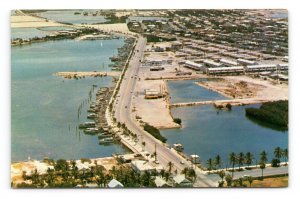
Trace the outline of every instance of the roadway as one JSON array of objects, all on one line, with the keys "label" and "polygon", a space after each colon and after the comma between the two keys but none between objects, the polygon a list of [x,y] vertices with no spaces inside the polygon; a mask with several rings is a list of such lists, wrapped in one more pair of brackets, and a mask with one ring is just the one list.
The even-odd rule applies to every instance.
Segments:
[{"label": "roadway", "polygon": [[[142,129],[137,123],[133,117],[132,110],[132,100],[135,88],[136,83],[138,80],[138,74],[140,66],[146,44],[146,39],[142,37],[138,37],[136,45],[127,70],[125,74],[116,100],[115,107],[115,116],[118,121],[126,124],[127,128],[138,136],[140,143],[145,141],[145,150],[151,154],[153,154],[156,149],[157,159],[164,168],[168,168],[168,163],[171,162],[173,163],[173,171],[177,170],[178,174],[186,167],[191,166],[191,163],[186,160],[182,157],[177,154],[177,152],[167,147],[161,142],[153,137]],[[214,182],[206,175],[201,172],[200,169],[196,169],[197,177],[197,185],[201,187],[215,187],[217,182]]]}]

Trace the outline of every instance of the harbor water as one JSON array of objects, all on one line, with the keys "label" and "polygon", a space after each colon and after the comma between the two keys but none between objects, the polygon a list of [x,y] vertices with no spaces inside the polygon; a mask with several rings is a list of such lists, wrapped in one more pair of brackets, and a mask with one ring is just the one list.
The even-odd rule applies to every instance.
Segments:
[{"label": "harbor water", "polygon": [[[206,161],[210,158],[215,158],[215,156],[220,155],[222,159],[224,168],[228,163],[228,157],[231,152],[238,153],[242,152],[245,153],[249,152],[253,153],[255,159],[254,163],[259,157],[259,153],[264,150],[268,153],[268,161],[271,161],[274,156],[273,153],[275,147],[288,148],[288,132],[285,130],[278,130],[273,128],[269,128],[253,121],[247,118],[245,114],[245,108],[250,107],[258,107],[261,105],[257,104],[256,105],[252,105],[233,107],[231,111],[225,110],[218,110],[213,107],[213,105],[209,105],[186,107],[172,108],[171,113],[174,118],[180,118],[182,121],[182,128],[176,129],[161,130],[162,135],[166,137],[168,145],[172,145],[175,143],[179,143],[183,144],[185,153],[189,155],[194,154],[199,155],[202,164],[206,165]],[[175,83],[179,86],[172,88],[170,93],[174,100],[181,99],[180,102],[185,102],[180,91],[185,91],[186,87],[190,87],[193,81],[179,81]],[[215,99],[215,92],[207,90],[204,93],[206,100],[209,100],[210,96]],[[205,88],[199,86],[199,89],[195,88],[194,92],[201,93]],[[173,84],[175,82],[169,82],[169,87]],[[175,88],[176,92],[171,93]]]},{"label": "harbor water", "polygon": [[[123,39],[117,40],[106,40],[85,41],[68,40],[43,42],[30,45],[12,47],[11,56],[11,155],[12,161],[23,161],[30,157],[34,159],[42,159],[46,156],[55,159],[61,158],[66,159],[94,158],[99,157],[109,156],[114,153],[121,153],[128,152],[122,146],[114,144],[107,146],[99,145],[97,136],[86,135],[77,129],[79,124],[87,121],[87,111],[90,102],[94,100],[97,89],[106,86],[112,86],[112,77],[104,77],[100,78],[88,77],[80,79],[63,79],[52,74],[62,71],[108,71],[111,69],[107,66],[112,63],[108,58],[117,54],[117,48],[121,47],[124,43]],[[92,99],[90,99],[89,93],[92,93]]]}]

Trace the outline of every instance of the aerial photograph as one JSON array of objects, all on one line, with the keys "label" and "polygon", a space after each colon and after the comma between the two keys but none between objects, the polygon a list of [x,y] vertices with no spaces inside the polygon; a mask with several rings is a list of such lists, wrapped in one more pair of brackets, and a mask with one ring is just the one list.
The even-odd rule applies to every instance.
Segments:
[{"label": "aerial photograph", "polygon": [[11,66],[11,144],[10,185],[13,189],[84,188],[104,189],[119,188],[252,188],[288,187],[289,169],[288,120],[289,72],[288,43],[288,11],[284,9],[131,9],[117,10],[113,9],[11,10],[10,22]]}]

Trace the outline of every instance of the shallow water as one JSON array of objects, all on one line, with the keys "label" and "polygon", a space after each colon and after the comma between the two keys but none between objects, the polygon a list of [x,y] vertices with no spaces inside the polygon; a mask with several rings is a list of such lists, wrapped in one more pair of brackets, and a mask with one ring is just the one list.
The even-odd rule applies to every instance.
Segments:
[{"label": "shallow water", "polygon": [[84,11],[91,12],[95,13],[96,10],[50,10],[48,11],[39,13],[38,15],[45,18],[56,21],[61,22],[69,23],[74,24],[80,24],[84,23],[89,24],[98,23],[102,23],[106,21],[108,21],[103,17],[105,16],[83,16],[82,14],[78,15],[74,15],[74,11],[75,13],[77,11],[81,13]]},{"label": "shallow water", "polygon": [[11,39],[21,38],[22,39],[28,39],[36,37],[43,37],[50,34],[49,33],[49,32],[39,30],[35,28],[11,28]]},{"label": "shallow water", "polygon": [[174,81],[168,81],[168,88],[170,95],[170,99],[172,103],[190,102],[201,101],[212,100],[216,100],[229,99],[216,92],[212,91],[211,91],[196,84],[195,83],[195,82],[200,81],[206,81],[206,79],[197,79],[199,80],[194,80]]},{"label": "shallow water", "polygon": [[[123,153],[127,151],[119,145],[102,146],[98,144],[98,138],[81,133],[76,129],[79,123],[86,121],[87,110],[89,95],[93,85],[102,86],[112,86],[111,77],[95,78],[86,78],[77,80],[73,79],[65,79],[53,75],[53,73],[61,71],[110,71],[107,65],[111,63],[109,57],[115,54],[117,48],[123,45],[123,39],[119,40],[89,41],[80,41],[68,40],[38,43],[30,45],[12,47],[11,94],[11,157],[12,161],[17,161],[26,160],[28,156],[35,159],[41,159],[45,156],[56,159],[60,158],[69,159],[78,159],[83,157],[90,158],[109,156],[114,153]],[[78,107],[84,103],[81,113],[78,118]],[[102,47],[99,42],[103,43]]]}]

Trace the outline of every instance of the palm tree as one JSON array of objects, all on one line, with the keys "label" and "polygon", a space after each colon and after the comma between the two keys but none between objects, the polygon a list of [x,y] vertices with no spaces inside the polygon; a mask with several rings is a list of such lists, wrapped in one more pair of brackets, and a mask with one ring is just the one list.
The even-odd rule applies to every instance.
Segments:
[{"label": "palm tree", "polygon": [[215,159],[214,163],[218,170],[220,168],[222,164],[220,155],[217,155],[215,158]]},{"label": "palm tree", "polygon": [[231,165],[232,163],[232,179],[233,177],[234,171],[234,167],[237,159],[235,153],[233,152],[229,155],[229,160]]},{"label": "palm tree", "polygon": [[244,164],[245,159],[244,154],[243,152],[240,152],[237,159],[239,165],[239,169],[240,171],[240,167]]},{"label": "palm tree", "polygon": [[185,179],[187,177],[189,170],[188,166],[187,168],[186,166],[182,171],[182,172],[180,173],[185,175]]},{"label": "palm tree", "polygon": [[263,150],[260,154],[260,162],[266,163],[268,159],[267,158],[267,153],[264,151]]},{"label": "palm tree", "polygon": [[208,170],[211,171],[213,169],[214,165],[213,161],[210,157],[207,161]]},{"label": "palm tree", "polygon": [[224,181],[225,174],[226,173],[222,170],[218,172],[218,174],[222,181]]},{"label": "palm tree", "polygon": [[247,179],[249,183],[250,188],[251,186],[251,185],[253,181],[253,180],[252,176],[248,176]]},{"label": "palm tree", "polygon": [[173,165],[173,163],[172,162],[168,162],[169,171],[168,169],[169,173],[171,173]]},{"label": "palm tree", "polygon": [[282,157],[284,157],[286,164],[287,166],[288,153],[288,149],[287,148],[283,150],[282,151]]},{"label": "palm tree", "polygon": [[230,187],[232,183],[232,179],[233,179],[231,175],[227,174],[225,178],[226,182],[228,187]]},{"label": "palm tree", "polygon": [[253,154],[249,152],[247,152],[245,156],[245,162],[247,165],[249,169],[250,164],[251,165],[253,161]]},{"label": "palm tree", "polygon": [[263,179],[263,170],[264,170],[266,166],[264,162],[260,162],[260,169],[262,170],[262,174],[261,178]]},{"label": "palm tree", "polygon": [[277,158],[279,160],[279,164],[280,164],[282,155],[282,151],[283,151],[280,147],[276,147],[274,150],[274,154],[275,158]]}]

